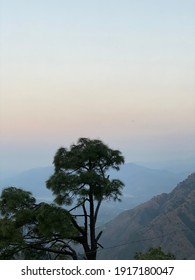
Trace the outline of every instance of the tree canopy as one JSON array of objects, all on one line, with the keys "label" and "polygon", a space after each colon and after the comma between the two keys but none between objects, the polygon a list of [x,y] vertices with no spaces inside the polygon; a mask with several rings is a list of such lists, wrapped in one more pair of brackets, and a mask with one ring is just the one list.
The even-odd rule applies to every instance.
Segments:
[{"label": "tree canopy", "polygon": [[103,200],[109,199],[116,200],[120,200],[124,185],[119,179],[110,179],[109,172],[112,169],[119,170],[120,165],[124,163],[124,158],[120,151],[111,149],[108,146],[98,139],[80,138],[76,144],[72,144],[69,149],[62,147],[57,150],[54,159],[54,174],[47,181],[45,186],[53,192],[54,198],[53,204],[43,203],[37,203],[31,193],[18,188],[10,187],[3,190],[0,199],[0,208],[2,217],[0,221],[0,258],[5,259],[19,258],[23,259],[28,258],[44,259],[55,258],[66,258],[67,256],[73,259],[78,259],[74,244],[80,244],[84,251],[83,258],[90,259],[96,259],[98,247],[100,246],[99,241],[102,231],[96,233],[96,224],[100,207]]},{"label": "tree canopy", "polygon": [[0,221],[0,259],[27,259],[25,258],[47,259],[53,258],[64,255],[70,256],[74,259],[76,254],[65,241],[65,239],[69,238],[77,234],[77,233],[71,222],[72,217],[69,212],[55,205],[44,203],[40,203],[36,204],[36,201],[32,194],[21,189],[10,187],[2,191],[0,202],[1,213],[3,217]]},{"label": "tree canopy", "polygon": [[175,258],[174,254],[173,254],[169,252],[167,253],[163,252],[161,247],[156,247],[154,248],[150,248],[147,252],[143,253],[141,252],[137,252],[134,257],[134,259],[139,260],[174,260]]},{"label": "tree canopy", "polygon": [[124,163],[124,157],[122,156],[120,151],[111,149],[101,141],[97,139],[93,140],[86,138],[80,138],[77,143],[71,145],[70,149],[60,148],[55,155],[54,160],[55,171],[54,173],[47,182],[47,188],[51,189],[55,197],[55,202],[59,205],[73,205],[73,207],[70,211],[72,214],[77,208],[81,208],[81,214],[74,214],[75,217],[83,217],[83,226],[74,219],[73,223],[75,227],[80,233],[79,240],[83,247],[87,259],[95,259],[99,243],[98,242],[101,235],[101,232],[96,236],[95,227],[100,206],[103,200],[107,199],[120,200],[121,192],[124,185],[120,180],[110,178],[108,173],[110,169],[119,170],[119,166]]}]

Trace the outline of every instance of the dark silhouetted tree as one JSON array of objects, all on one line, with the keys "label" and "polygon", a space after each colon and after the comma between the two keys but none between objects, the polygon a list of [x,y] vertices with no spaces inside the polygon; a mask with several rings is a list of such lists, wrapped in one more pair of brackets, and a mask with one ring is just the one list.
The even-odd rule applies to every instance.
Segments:
[{"label": "dark silhouetted tree", "polygon": [[73,259],[77,258],[76,253],[65,240],[72,238],[78,234],[72,224],[72,218],[69,212],[58,206],[45,203],[36,204],[36,200],[31,193],[14,187],[10,187],[3,190],[0,199],[0,208],[2,217],[0,220],[0,259],[52,259],[64,256],[69,256]]},{"label": "dark silhouetted tree", "polygon": [[[55,197],[55,201],[58,205],[73,206],[70,212],[75,217],[83,218],[83,221],[78,222],[76,219],[73,219],[73,224],[80,234],[76,240],[82,244],[87,259],[96,259],[97,250],[99,245],[98,241],[102,232],[100,232],[97,235],[95,230],[98,214],[102,201],[107,199],[120,200],[121,192],[124,185],[119,179],[110,179],[109,174],[110,169],[119,170],[119,166],[124,163],[124,159],[120,151],[111,149],[100,140],[93,140],[86,138],[80,138],[76,144],[71,145],[70,149],[60,148],[57,152],[54,159],[55,172],[47,182],[47,188],[51,189]],[[78,207],[81,211],[78,215]]]}]

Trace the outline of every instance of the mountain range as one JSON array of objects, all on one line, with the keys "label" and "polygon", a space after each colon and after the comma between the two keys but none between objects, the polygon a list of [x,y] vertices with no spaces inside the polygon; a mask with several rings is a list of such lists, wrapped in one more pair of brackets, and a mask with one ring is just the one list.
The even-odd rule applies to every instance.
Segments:
[{"label": "mountain range", "polygon": [[103,227],[103,233],[99,243],[105,248],[99,250],[98,257],[100,259],[133,259],[135,253],[140,251],[143,252],[152,247],[161,247],[163,251],[173,253],[176,257],[176,259],[195,259],[195,172],[186,179],[180,183],[169,193],[163,193],[154,197],[146,202],[132,209],[123,212]]},{"label": "mountain range", "polygon": [[[117,178],[123,181],[125,185],[123,191],[122,202],[105,201],[102,205],[100,209],[98,224],[103,224],[110,220],[126,209],[130,209],[152,197],[153,196],[162,192],[169,192],[173,187],[175,185],[185,178],[183,173],[176,173],[165,170],[161,170],[149,168],[132,163],[125,163],[121,168],[119,172],[111,170],[109,173],[111,178]],[[53,166],[48,167],[36,168],[29,170],[23,172],[17,175],[0,181],[0,191],[4,188],[10,186],[20,187],[21,188],[31,192],[36,197],[38,201],[52,202],[53,199],[52,194],[46,187],[45,183],[48,178],[52,175],[53,171]]]},{"label": "mountain range", "polygon": [[[118,178],[124,182],[125,186],[123,191],[122,202],[117,202],[105,201],[100,208],[98,227],[104,230],[100,242],[104,247],[98,254],[98,259],[132,259],[136,251],[145,251],[151,247],[161,246],[166,252],[170,251],[176,255],[177,259],[195,259],[195,172],[186,179],[184,177],[188,171],[176,172],[145,167],[134,163],[126,163],[121,168],[119,172],[114,171],[110,171],[111,178]],[[45,183],[48,178],[53,174],[53,166],[48,167],[36,168],[25,171],[15,176],[0,181],[0,191],[9,186],[19,187],[31,192],[35,196],[38,201],[53,202],[52,193],[46,188]]]}]

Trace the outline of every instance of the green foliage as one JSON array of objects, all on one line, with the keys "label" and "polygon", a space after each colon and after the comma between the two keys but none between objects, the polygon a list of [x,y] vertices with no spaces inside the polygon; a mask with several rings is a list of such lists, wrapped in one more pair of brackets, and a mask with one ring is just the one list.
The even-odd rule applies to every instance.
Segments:
[{"label": "green foliage", "polygon": [[56,197],[55,201],[60,205],[64,204],[71,205],[76,197],[79,203],[89,197],[89,194],[92,194],[95,200],[99,201],[101,199],[112,198],[110,199],[118,200],[121,195],[121,191],[124,185],[119,179],[111,180],[107,174],[107,171],[112,168],[113,169],[119,170],[119,166],[125,161],[119,150],[113,150],[99,140],[91,140],[87,138],[80,138],[77,143],[72,145],[69,150],[65,148],[60,148],[57,152],[54,158],[55,173],[47,182],[47,188],[51,189]]},{"label": "green foliage", "polygon": [[[0,209],[2,217],[0,221],[0,258],[3,259],[63,259],[69,258],[76,259],[78,256],[70,244],[76,243],[80,243],[83,247],[87,259],[95,259],[97,250],[99,245],[98,241],[101,235],[101,231],[96,235],[95,227],[99,209],[102,201],[106,199],[120,200],[121,192],[124,185],[119,179],[110,179],[108,174],[110,169],[119,170],[119,166],[124,162],[124,158],[118,150],[113,150],[99,140],[91,140],[87,138],[80,138],[76,144],[71,145],[70,149],[60,148],[55,155],[54,160],[55,172],[46,183],[48,188],[52,190],[55,197],[54,204],[41,203],[37,204],[35,199],[31,193],[14,187],[10,187],[3,190],[0,199]],[[60,206],[73,204],[72,209],[66,210]]]},{"label": "green foliage", "polygon": [[4,189],[2,192],[0,202],[0,206],[1,214],[6,216],[13,215],[22,210],[26,208],[30,208],[34,205],[36,201],[35,199],[30,192],[25,191],[25,192],[21,189],[13,187],[11,187]]},{"label": "green foliage", "polygon": [[76,232],[74,227],[72,223],[72,217],[69,212],[68,212],[62,208],[58,207],[54,205],[50,205],[45,203],[43,203],[36,212],[37,212],[36,217],[38,226],[37,227],[39,234],[43,235],[46,237],[52,237],[57,235],[64,239],[67,238],[71,238]]},{"label": "green foliage", "polygon": [[2,216],[0,220],[0,259],[43,259],[41,258],[47,259],[54,258],[55,255],[66,254],[70,254],[74,252],[64,250],[62,249],[67,247],[64,239],[71,238],[77,235],[77,231],[72,223],[72,217],[69,212],[56,206],[45,203],[35,204],[35,200],[30,193],[20,189],[11,187],[4,190],[1,195],[0,202],[0,208]]},{"label": "green foliage", "polygon": [[174,260],[175,258],[175,256],[171,253],[170,252],[166,253],[162,251],[161,247],[157,247],[155,248],[151,248],[146,252],[145,253],[137,252],[134,257],[134,259],[139,260]]},{"label": "green foliage", "polygon": [[17,240],[21,239],[20,231],[16,228],[15,224],[16,223],[6,218],[0,220],[0,240],[5,244],[10,243],[8,242],[13,242]]}]

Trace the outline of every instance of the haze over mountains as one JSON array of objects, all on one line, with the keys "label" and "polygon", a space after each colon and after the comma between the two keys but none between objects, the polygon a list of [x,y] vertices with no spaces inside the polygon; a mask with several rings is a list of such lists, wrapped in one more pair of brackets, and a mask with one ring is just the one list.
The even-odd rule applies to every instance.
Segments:
[{"label": "haze over mountains", "polygon": [[[195,173],[189,176],[195,165],[193,160],[185,164],[185,169],[181,161],[178,167],[170,166],[170,170],[149,168],[133,163],[127,163],[122,166],[119,172],[111,171],[110,176],[114,178],[118,178],[124,182],[125,186],[123,192],[122,202],[105,201],[100,209],[99,218],[97,226],[104,229],[100,242],[105,249],[99,251],[98,259],[132,259],[136,251],[143,251],[153,247],[161,246],[164,251],[170,251],[175,254],[178,259],[195,259]],[[45,182],[53,174],[53,166],[48,167],[36,168],[25,171],[17,175],[0,181],[0,191],[4,188],[10,186],[19,187],[32,192],[38,201],[42,201],[53,202],[52,194],[46,187]]]},{"label": "haze over mountains", "polygon": [[[124,182],[125,186],[123,190],[122,202],[105,201],[100,209],[98,224],[103,224],[110,220],[121,212],[128,209],[132,208],[158,194],[171,191],[175,185],[184,179],[187,175],[191,173],[193,162],[187,161],[185,164],[187,170],[183,172],[176,172],[151,168],[146,167],[132,163],[127,163],[122,166],[119,172],[113,171],[109,173],[111,177],[118,178]],[[37,168],[25,171],[17,175],[0,181],[0,191],[4,188],[10,186],[20,187],[31,192],[36,197],[38,201],[45,201],[50,202],[53,200],[52,193],[46,187],[45,182],[53,174],[53,166]]]},{"label": "haze over mountains", "polygon": [[104,226],[103,233],[100,242],[104,247],[105,249],[99,251],[99,259],[132,259],[136,251],[145,251],[152,247],[156,247],[161,246],[164,251],[174,253],[177,259],[195,259],[195,173],[193,173],[168,194],[164,193],[154,197],[148,201],[130,210],[124,212]]},{"label": "haze over mountains", "polygon": [[[155,169],[168,170],[172,172],[179,173],[183,173],[184,175],[193,173],[194,172],[195,164],[195,157],[192,157],[187,159],[173,160],[165,160],[157,161],[149,162],[151,161],[146,162],[143,164],[142,165]],[[139,164],[141,164],[140,162]]]},{"label": "haze over mountains", "polygon": [[0,190],[1,190],[6,187],[11,186],[18,187],[31,192],[37,198],[35,199],[46,201],[50,201],[52,200],[52,196],[51,192],[47,189],[45,183],[48,178],[52,175],[53,171],[53,167],[51,166],[49,167],[44,167],[31,169],[20,173],[19,174],[9,178],[4,179],[0,181]]}]

